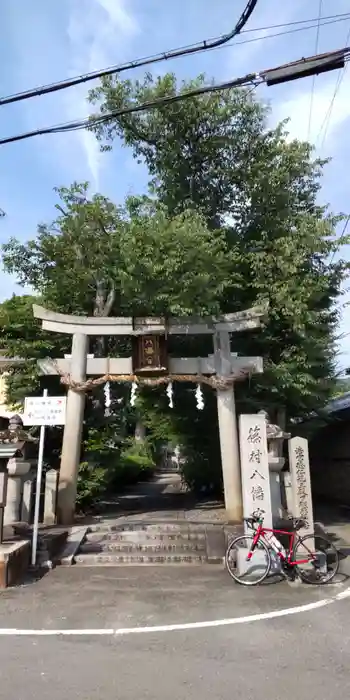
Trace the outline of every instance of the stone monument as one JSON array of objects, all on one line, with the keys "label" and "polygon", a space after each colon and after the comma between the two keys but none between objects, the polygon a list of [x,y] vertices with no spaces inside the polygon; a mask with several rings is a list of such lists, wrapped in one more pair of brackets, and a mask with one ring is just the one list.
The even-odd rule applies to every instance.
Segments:
[{"label": "stone monument", "polygon": [[301,518],[305,520],[307,524],[299,533],[302,536],[314,533],[314,525],[309,461],[308,443],[307,439],[300,437],[294,437],[288,442],[289,460],[289,466],[291,477],[292,496],[293,508],[293,516]]},{"label": "stone monument", "polygon": [[241,414],[239,420],[240,446],[242,481],[243,507],[244,517],[250,517],[253,512],[258,509],[264,512],[264,525],[269,528],[272,528],[272,511],[271,502],[270,479],[267,445],[267,425],[265,415],[259,414]]}]

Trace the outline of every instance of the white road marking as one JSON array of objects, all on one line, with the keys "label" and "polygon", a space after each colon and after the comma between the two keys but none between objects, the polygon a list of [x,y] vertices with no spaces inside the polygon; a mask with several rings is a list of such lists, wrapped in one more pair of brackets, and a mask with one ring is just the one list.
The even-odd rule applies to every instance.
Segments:
[{"label": "white road marking", "polygon": [[263,613],[254,614],[240,617],[198,622],[127,628],[77,629],[32,629],[0,628],[0,636],[29,636],[46,637],[65,636],[69,637],[76,636],[125,636],[137,634],[168,632],[219,627],[257,622],[307,612],[328,606],[344,599],[350,596],[350,586],[335,595],[321,600],[306,604],[289,608]]},{"label": "white road marking", "polygon": [[337,593],[336,599],[341,600],[345,598],[350,597],[350,587],[349,587],[344,590],[342,590],[338,595]]}]

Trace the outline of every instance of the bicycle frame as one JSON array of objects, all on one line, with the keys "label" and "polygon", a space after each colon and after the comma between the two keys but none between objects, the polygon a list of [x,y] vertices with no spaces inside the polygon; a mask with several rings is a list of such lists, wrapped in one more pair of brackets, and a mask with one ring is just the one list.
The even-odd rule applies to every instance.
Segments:
[{"label": "bicycle frame", "polygon": [[289,550],[286,557],[282,552],[277,552],[280,559],[286,562],[291,566],[296,566],[302,564],[306,564],[310,562],[310,559],[316,559],[315,554],[309,551],[307,547],[305,547],[309,553],[310,556],[306,559],[301,559],[297,561],[293,560],[293,551],[295,544],[302,541],[295,531],[290,532],[290,531],[268,528],[263,527],[263,526],[260,522],[257,529],[255,532],[251,549],[247,556],[247,561],[250,561],[251,558],[260,538],[262,538],[269,547],[271,547],[267,539],[264,538],[265,534],[270,533],[280,535],[286,535],[289,539]]}]

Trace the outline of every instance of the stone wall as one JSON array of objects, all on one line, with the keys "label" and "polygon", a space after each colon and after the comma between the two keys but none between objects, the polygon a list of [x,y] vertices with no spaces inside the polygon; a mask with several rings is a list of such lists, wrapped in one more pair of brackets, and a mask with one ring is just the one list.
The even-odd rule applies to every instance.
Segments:
[{"label": "stone wall", "polygon": [[23,577],[29,568],[31,547],[29,541],[25,540],[11,543],[4,543],[0,545],[0,588],[6,588],[22,581]]}]

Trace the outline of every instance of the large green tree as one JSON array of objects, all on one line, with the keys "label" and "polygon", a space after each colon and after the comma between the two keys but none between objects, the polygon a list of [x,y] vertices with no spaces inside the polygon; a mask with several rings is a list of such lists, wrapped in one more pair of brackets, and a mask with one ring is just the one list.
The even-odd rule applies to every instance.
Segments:
[{"label": "large green tree", "polygon": [[[164,205],[144,197],[129,199],[121,209],[101,195],[89,196],[87,183],[74,183],[71,187],[59,189],[58,215],[52,223],[39,225],[37,237],[25,243],[12,239],[2,247],[5,270],[15,275],[19,284],[30,285],[40,297],[40,303],[58,311],[92,315],[180,315],[217,313],[228,282],[234,277],[235,248],[228,249],[224,233],[217,231],[213,237],[202,213],[189,208],[170,214]],[[141,455],[128,442],[131,423],[146,412],[139,407],[135,413],[127,406],[127,387],[113,389],[114,415],[108,420],[104,417],[102,388],[96,390],[87,405],[84,435],[84,466],[80,483],[83,496],[91,492],[93,483],[99,488],[104,485],[105,463],[119,457],[130,475],[130,462],[135,461],[139,467],[149,464],[149,454]],[[28,297],[5,302],[6,309],[11,307],[12,317],[4,315],[3,330],[7,354],[15,353],[31,360],[25,367],[16,367],[9,384],[10,399],[23,397],[28,391],[28,371],[32,380],[30,393],[41,390],[35,371],[35,360],[43,354],[56,356],[69,351],[68,338],[62,338],[60,347],[57,337],[51,335],[51,345],[32,318],[30,306],[33,300]],[[129,339],[110,338],[107,343],[92,341],[90,351],[117,356],[130,353]],[[159,430],[150,430],[155,447],[160,441]],[[18,310],[16,343],[12,342],[15,327],[11,324]],[[151,398],[148,406],[165,403]],[[89,460],[85,458],[88,453],[93,461],[90,472]],[[153,422],[155,428],[158,418],[158,413]],[[117,399],[122,399],[124,404],[117,404]],[[106,443],[112,447],[106,451]],[[153,421],[148,417],[148,426]]]},{"label": "large green tree", "polygon": [[52,223],[39,225],[37,237],[24,243],[13,238],[3,245],[3,261],[6,271],[15,275],[20,284],[31,286],[51,308],[67,312],[106,316],[123,312],[127,314],[148,313],[163,314],[214,313],[218,311],[235,255],[235,250],[228,250],[224,234],[219,231],[213,237],[201,212],[188,209],[170,215],[165,207],[146,198],[131,198],[120,208],[101,195],[88,196],[88,185],[74,183],[71,187],[58,189],[59,202],[56,206],[60,214]]},{"label": "large green tree", "polygon": [[[172,213],[191,207],[202,212],[210,230],[224,229],[229,247],[235,248],[235,282],[227,287],[221,298],[221,310],[229,311],[248,306],[259,301],[269,301],[269,316],[263,330],[235,340],[235,350],[263,355],[265,363],[264,376],[253,380],[248,402],[246,388],[242,392],[242,405],[252,408],[263,405],[273,412],[282,406],[291,418],[322,405],[333,385],[335,349],[334,332],[337,325],[341,284],[347,273],[347,264],[336,255],[340,249],[335,232],[338,219],[317,203],[324,162],[313,159],[311,145],[287,138],[286,123],[272,129],[267,126],[268,109],[247,90],[233,89],[183,100],[146,111],[123,115],[100,124],[91,126],[104,149],[113,147],[113,141],[118,136],[131,148],[136,159],[147,166],[150,176],[150,190]],[[204,75],[189,83],[178,84],[173,74],[154,79],[149,74],[144,81],[120,81],[114,76],[103,78],[100,85],[90,92],[90,103],[99,105],[99,114],[189,90],[204,84]]]}]

